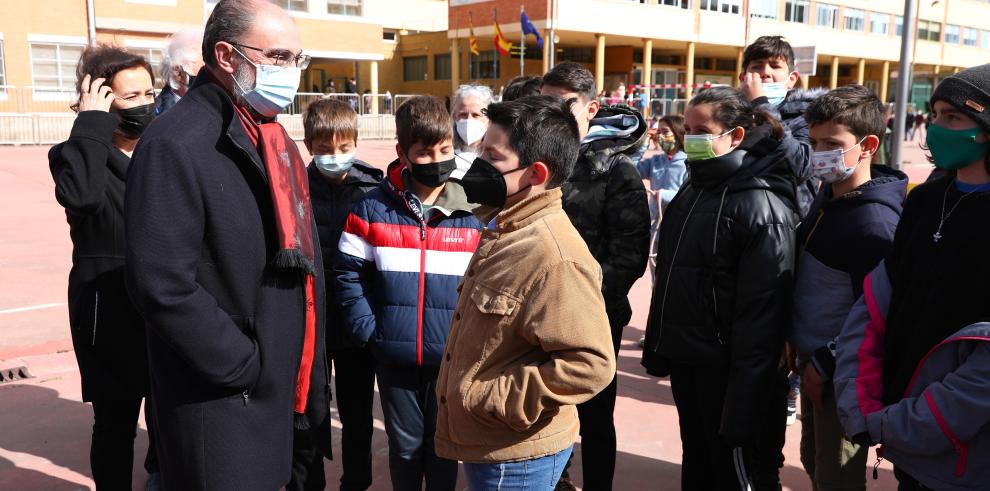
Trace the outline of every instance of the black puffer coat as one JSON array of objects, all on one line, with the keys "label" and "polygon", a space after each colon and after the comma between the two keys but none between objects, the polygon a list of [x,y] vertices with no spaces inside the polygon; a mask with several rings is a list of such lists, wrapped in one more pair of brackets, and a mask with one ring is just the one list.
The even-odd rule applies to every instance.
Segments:
[{"label": "black puffer coat", "polygon": [[[313,214],[316,222],[325,268],[325,277],[329,285],[334,277],[332,270],[332,258],[337,254],[338,246],[345,222],[352,206],[370,190],[377,188],[384,176],[383,171],[374,168],[357,160],[343,181],[337,185],[332,185],[312,163],[307,169],[309,180]],[[328,296],[326,322],[326,342],[328,350],[356,347],[342,324],[337,302],[333,300],[332,288],[328,288]]]},{"label": "black puffer coat", "polygon": [[69,276],[68,306],[72,341],[81,376],[83,401],[104,399],[141,398],[148,394],[148,366],[144,323],[128,296],[125,284],[125,247],[123,207],[126,175],[131,159],[113,146],[112,137],[119,121],[113,114],[101,111],[83,111],[77,117],[68,140],[53,147],[49,152],[49,164],[55,185],[55,198],[65,209],[73,245],[72,266]]},{"label": "black puffer coat", "polygon": [[632,311],[627,296],[633,284],[644,274],[649,254],[650,216],[644,184],[632,156],[638,153],[647,136],[646,123],[639,113],[626,106],[605,106],[599,112],[596,119],[617,115],[628,116],[636,121],[636,129],[628,136],[600,139],[582,145],[578,160],[570,178],[562,187],[565,211],[601,266],[603,274],[603,295],[616,349],[617,351],[622,329],[630,321]]},{"label": "black puffer coat", "polygon": [[769,125],[749,130],[741,146],[730,154],[710,160],[689,162],[690,178],[667,208],[661,227],[656,279],[642,363],[651,374],[665,376],[668,362],[705,367],[724,367],[730,376],[721,425],[722,436],[733,441],[750,441],[758,426],[752,423],[770,398],[770,389],[780,357],[790,313],[795,253],[796,210],[794,181],[782,143],[772,135]]}]

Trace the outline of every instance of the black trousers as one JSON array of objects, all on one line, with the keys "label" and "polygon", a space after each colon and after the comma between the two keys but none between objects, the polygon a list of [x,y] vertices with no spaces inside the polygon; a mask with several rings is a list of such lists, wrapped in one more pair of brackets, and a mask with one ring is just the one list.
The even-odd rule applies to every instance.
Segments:
[{"label": "black trousers", "polygon": [[[373,359],[367,349],[354,347],[327,351],[333,367],[336,402],[341,423],[342,471],[339,489],[346,491],[368,489],[372,483],[372,454],[374,383],[375,376]],[[294,448],[292,478],[286,489],[290,491],[303,491],[324,490],[327,484],[323,464],[323,456],[319,453],[314,433],[308,430],[296,430],[294,436]]]},{"label": "black trousers", "polygon": [[407,367],[385,366],[379,364],[375,366],[389,446],[389,469],[394,491],[421,491],[425,479],[425,489],[429,491],[453,491],[456,486],[458,462],[438,457],[435,452],[434,440],[437,418],[436,384],[439,372],[439,367]]},{"label": "black trousers", "polygon": [[[97,491],[112,490],[128,490],[132,489],[134,449],[134,441],[143,398],[127,399],[100,399],[92,402],[94,421],[90,455],[90,459],[93,476]],[[144,467],[149,474],[158,472],[157,455],[155,451],[155,434],[151,404],[145,402],[145,419],[149,437],[149,447],[145,457]]]},{"label": "black trousers", "polygon": [[786,417],[786,404],[779,404],[777,398],[786,398],[786,391],[775,386],[772,401],[768,401],[764,420],[752,422],[760,427],[756,441],[748,445],[732,448],[727,445],[719,434],[722,412],[728,381],[728,374],[725,368],[709,369],[700,367],[672,364],[670,377],[672,391],[678,413],[682,444],[682,491],[707,490],[780,490],[779,470],[782,465],[782,455],[777,445],[780,433],[775,423],[780,417],[779,411]]},{"label": "black trousers", "polygon": [[894,475],[898,482],[898,491],[931,491],[931,489],[925,486],[920,483],[901,468],[894,466]]}]

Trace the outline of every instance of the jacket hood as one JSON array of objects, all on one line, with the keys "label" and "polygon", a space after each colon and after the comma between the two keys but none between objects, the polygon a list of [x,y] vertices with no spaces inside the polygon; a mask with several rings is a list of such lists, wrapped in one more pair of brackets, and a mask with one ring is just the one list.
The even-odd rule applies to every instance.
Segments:
[{"label": "jacket hood", "polygon": [[883,205],[898,213],[902,212],[903,202],[907,194],[908,176],[903,172],[879,165],[871,165],[871,180],[836,200],[832,200],[832,186],[825,186],[823,190],[823,208],[831,208],[874,203]]},{"label": "jacket hood", "polygon": [[[380,183],[387,193],[402,201],[415,213],[420,209],[420,199],[409,190],[408,182],[409,174],[400,160],[396,158],[388,167],[386,173],[387,177]],[[465,191],[459,183],[453,180],[449,180],[445,183],[443,192],[434,204],[432,208],[440,211],[449,216],[455,212],[460,211],[471,213],[477,206],[468,202]],[[424,216],[420,218],[425,220]]]},{"label": "jacket hood", "polygon": [[[601,108],[594,119],[590,123],[589,135],[582,141],[580,154],[588,161],[592,163],[596,172],[606,172],[613,161],[610,157],[617,154],[636,155],[646,141],[648,134],[648,126],[642,115],[637,111],[627,106],[615,105],[608,105]],[[602,127],[598,132],[594,131],[596,126]]]},{"label": "jacket hood", "polygon": [[828,92],[830,89],[822,88],[814,89],[791,89],[779,107],[779,112],[784,120],[799,116],[803,116],[813,100]]},{"label": "jacket hood", "polygon": [[774,136],[770,125],[762,125],[748,130],[742,143],[730,153],[713,159],[698,161],[687,161],[692,184],[710,191],[722,191],[726,188],[731,192],[758,189],[768,189],[795,202],[796,194],[793,175],[780,141]]}]

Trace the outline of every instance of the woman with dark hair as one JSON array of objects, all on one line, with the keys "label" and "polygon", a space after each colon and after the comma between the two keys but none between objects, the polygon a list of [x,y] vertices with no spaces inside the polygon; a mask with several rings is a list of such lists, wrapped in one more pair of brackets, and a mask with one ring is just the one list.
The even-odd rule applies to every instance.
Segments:
[{"label": "woman with dark hair", "polygon": [[661,153],[647,159],[641,159],[637,165],[642,178],[648,181],[647,185],[651,219],[651,244],[650,277],[654,280],[656,263],[655,254],[660,221],[663,211],[677,193],[687,176],[686,160],[687,156],[683,149],[684,133],[684,117],[677,115],[666,115],[659,119],[657,126],[657,135]]},{"label": "woman with dark hair", "polygon": [[[142,401],[148,395],[149,387],[144,323],[129,299],[125,283],[123,208],[126,176],[131,154],[144,130],[154,117],[154,76],[150,65],[143,57],[112,46],[95,46],[84,50],[77,68],[78,101],[72,106],[78,114],[68,140],[53,147],[49,153],[50,168],[55,184],[55,198],[65,208],[73,247],[73,264],[69,277],[68,305],[72,340],[81,375],[83,400],[93,404],[94,420],[90,459],[96,489],[131,489],[134,438]],[[157,473],[152,424],[148,424],[150,444],[144,467],[155,477]]]},{"label": "woman with dark hair", "polygon": [[787,137],[779,123],[763,110],[754,108],[738,89],[719,87],[702,90],[690,103],[685,114],[685,147],[690,178],[668,207],[661,225],[655,285],[642,363],[650,374],[669,377],[678,413],[683,450],[682,490],[779,489],[779,460],[773,449],[771,421],[783,421],[785,405],[772,405],[791,302],[796,226],[798,221],[794,179],[782,142]]}]

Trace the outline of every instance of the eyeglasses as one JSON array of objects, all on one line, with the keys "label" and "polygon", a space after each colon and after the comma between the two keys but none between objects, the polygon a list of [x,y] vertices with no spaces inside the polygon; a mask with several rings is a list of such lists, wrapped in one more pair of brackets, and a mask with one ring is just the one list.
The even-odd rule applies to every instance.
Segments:
[{"label": "eyeglasses", "polygon": [[238,43],[230,42],[229,44],[239,47],[252,50],[259,52],[265,57],[275,61],[275,65],[281,67],[295,66],[301,69],[306,69],[309,65],[311,61],[311,56],[303,53],[295,54],[288,50],[276,49],[267,51],[263,49]]}]

